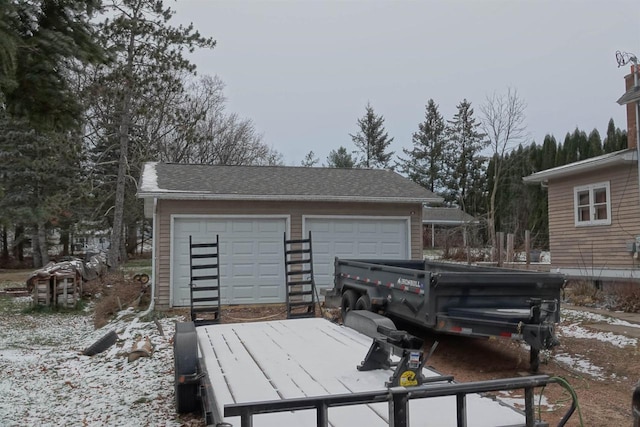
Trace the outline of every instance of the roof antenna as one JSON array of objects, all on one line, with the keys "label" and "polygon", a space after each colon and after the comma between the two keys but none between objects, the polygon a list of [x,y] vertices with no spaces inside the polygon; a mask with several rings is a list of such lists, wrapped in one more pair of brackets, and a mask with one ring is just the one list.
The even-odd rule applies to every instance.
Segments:
[{"label": "roof antenna", "polygon": [[634,54],[626,52],[622,52],[618,50],[615,55],[616,55],[617,65],[618,63],[618,68],[627,64],[632,61],[637,67],[638,63],[638,59]]}]

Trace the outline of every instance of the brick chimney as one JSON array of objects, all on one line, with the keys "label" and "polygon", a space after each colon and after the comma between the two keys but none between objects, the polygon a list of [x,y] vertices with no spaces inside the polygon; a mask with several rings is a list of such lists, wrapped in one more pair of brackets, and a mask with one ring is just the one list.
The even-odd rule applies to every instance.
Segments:
[{"label": "brick chimney", "polygon": [[[627,114],[627,137],[628,145],[627,143],[629,149],[637,147],[637,134],[636,125],[637,127],[636,118],[636,105],[635,101],[630,103],[626,104]],[[634,87],[634,65],[631,65],[631,71],[629,75],[625,76],[625,91],[629,91],[630,89]]]}]

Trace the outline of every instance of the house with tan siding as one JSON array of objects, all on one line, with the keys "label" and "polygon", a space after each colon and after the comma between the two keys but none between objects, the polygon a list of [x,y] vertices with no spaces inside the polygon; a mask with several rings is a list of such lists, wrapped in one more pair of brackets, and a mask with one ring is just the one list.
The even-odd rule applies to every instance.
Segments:
[{"label": "house with tan siding", "polygon": [[[628,148],[623,150],[538,172],[523,178],[525,182],[545,186],[548,191],[549,237],[552,271],[566,274],[569,278],[584,279],[593,281],[634,280],[640,279],[640,198],[636,117],[636,102],[628,96],[638,90],[632,85],[633,79],[631,75],[625,77],[627,91],[618,102],[627,105]],[[628,97],[633,102],[624,102]]]},{"label": "house with tan siding", "polygon": [[144,199],[145,215],[153,220],[152,278],[155,307],[159,309],[189,305],[189,238],[200,243],[220,242],[221,299],[223,304],[280,303],[285,301],[284,238],[300,239],[312,232],[314,279],[319,289],[333,287],[333,265],[335,257],[352,258],[422,259],[422,208],[424,204],[442,202],[440,197],[392,171],[375,169],[349,169],[270,166],[226,166],[148,163],[144,165],[137,196]]}]

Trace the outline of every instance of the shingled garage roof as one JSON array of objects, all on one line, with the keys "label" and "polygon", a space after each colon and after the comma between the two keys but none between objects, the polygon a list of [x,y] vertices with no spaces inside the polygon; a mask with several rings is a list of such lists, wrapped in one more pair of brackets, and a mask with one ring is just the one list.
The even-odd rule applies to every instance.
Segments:
[{"label": "shingled garage roof", "polygon": [[423,209],[423,224],[435,224],[444,225],[449,224],[454,225],[472,223],[478,223],[477,219],[458,208],[440,207],[427,207]]},{"label": "shingled garage roof", "polygon": [[440,197],[409,180],[392,171],[379,169],[356,169],[295,167],[279,166],[232,166],[150,163],[144,165],[138,196],[142,198],[175,199],[230,200],[306,200],[329,201],[357,201],[415,203],[435,203],[443,201]]}]

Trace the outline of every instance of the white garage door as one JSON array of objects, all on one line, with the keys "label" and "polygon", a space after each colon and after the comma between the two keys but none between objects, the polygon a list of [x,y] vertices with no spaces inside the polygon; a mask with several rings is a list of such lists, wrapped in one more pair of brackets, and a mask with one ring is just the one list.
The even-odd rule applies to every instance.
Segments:
[{"label": "white garage door", "polygon": [[174,219],[173,234],[173,250],[171,263],[172,271],[172,298],[173,306],[189,306],[189,238],[191,234],[194,243],[208,243],[215,242],[215,236],[219,234],[219,247],[222,304],[276,303],[285,301],[284,284],[284,251],[283,238],[288,225],[284,217],[274,218],[239,218],[202,217],[194,218],[179,218]]},{"label": "white garage door", "polygon": [[304,220],[305,237],[310,229],[312,233],[313,256],[314,262],[314,278],[318,287],[333,287],[334,261],[335,257],[351,259],[410,259],[409,230],[409,219],[395,218],[390,219],[361,217],[350,218],[311,217]]}]

